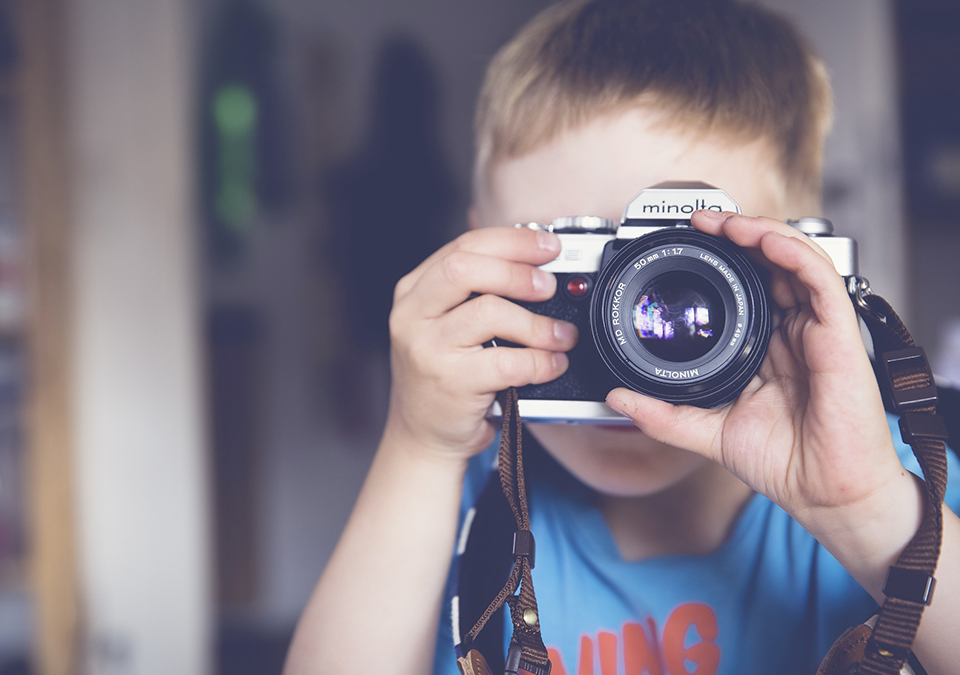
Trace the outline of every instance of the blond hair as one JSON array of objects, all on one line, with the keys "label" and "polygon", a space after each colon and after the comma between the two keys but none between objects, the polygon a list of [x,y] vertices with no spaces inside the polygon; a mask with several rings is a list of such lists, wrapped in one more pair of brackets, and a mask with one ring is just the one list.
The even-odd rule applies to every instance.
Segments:
[{"label": "blond hair", "polygon": [[597,116],[651,101],[680,124],[697,129],[724,131],[743,138],[767,138],[779,152],[780,168],[794,198],[819,202],[824,140],[832,121],[832,93],[825,68],[799,33],[785,20],[757,6],[730,0],[571,0],[544,10],[498,52],[489,67],[479,97],[476,119],[475,199],[482,193],[490,167],[498,161],[520,157]]}]

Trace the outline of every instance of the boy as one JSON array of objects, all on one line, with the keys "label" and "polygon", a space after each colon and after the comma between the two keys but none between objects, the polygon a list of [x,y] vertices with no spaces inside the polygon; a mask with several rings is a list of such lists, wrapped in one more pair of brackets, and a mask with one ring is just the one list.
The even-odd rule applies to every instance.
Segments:
[{"label": "boy", "polygon": [[[781,222],[784,218],[818,214],[822,145],[830,114],[830,92],[822,67],[784,22],[755,7],[727,1],[593,1],[551,7],[519,34],[493,61],[481,95],[477,128],[478,152],[471,231],[439,250],[397,284],[391,321],[393,381],[390,411],[380,448],[342,539],[301,619],[288,659],[287,673],[428,672],[436,651],[435,672],[456,673],[449,637],[436,639],[460,508],[471,506],[488,468],[494,431],[484,416],[497,390],[557,378],[577,337],[574,326],[529,312],[505,299],[542,302],[555,292],[555,278],[537,269],[560,252],[555,235],[503,226],[570,215],[596,215],[618,220],[623,206],[642,188],[667,180],[702,181],[722,188],[755,218],[696,212],[692,225],[744,247],[771,270],[771,293],[780,315],[762,369],[735,403],[713,411],[669,405],[620,388],[609,393],[608,405],[631,418],[639,429],[530,425],[528,431],[576,480],[561,488],[531,481],[532,529],[538,541],[536,584],[543,632],[556,674],[811,673],[841,630],[866,619],[882,596],[884,575],[920,524],[923,495],[898,458],[853,310],[841,280],[813,243]],[[959,663],[960,521],[946,508],[936,599],[925,613],[914,650],[931,674],[949,673]],[[527,347],[482,349],[493,336]],[[947,499],[955,508],[960,498],[952,487]]]}]

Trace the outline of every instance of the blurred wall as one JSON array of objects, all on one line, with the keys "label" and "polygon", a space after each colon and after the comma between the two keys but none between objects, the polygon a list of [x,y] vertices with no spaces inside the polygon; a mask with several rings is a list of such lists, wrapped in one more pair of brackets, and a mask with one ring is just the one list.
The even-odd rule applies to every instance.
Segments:
[{"label": "blurred wall", "polygon": [[[406,36],[421,46],[439,84],[438,112],[440,143],[456,186],[455,205],[449,228],[451,235],[465,228],[472,146],[472,116],[476,95],[485,67],[495,51],[525,20],[550,3],[540,0],[492,0],[478,4],[419,0],[401,3],[373,0],[328,4],[306,0],[276,0],[259,4],[271,14],[277,34],[276,64],[295,177],[293,204],[285,211],[262,214],[246,238],[242,254],[231,265],[207,265],[205,295],[208,306],[244,304],[257,314],[261,328],[258,439],[258,489],[248,497],[255,503],[252,538],[256,540],[257,598],[245,608],[228,610],[227,621],[281,632],[291,629],[335,544],[371,460],[382,425],[389,383],[386,360],[376,356],[362,383],[370,421],[362,430],[345,431],[329,370],[342,337],[339,290],[329,272],[332,241],[343,224],[332,221],[323,194],[331,170],[355,154],[366,139],[373,121],[374,73],[379,47],[392,36]],[[384,220],[390,222],[392,205],[373,192],[368,201],[381,205]],[[205,3],[205,21],[216,21],[220,2]]]},{"label": "blurred wall", "polygon": [[855,237],[860,245],[861,274],[869,279],[874,290],[890,302],[909,325],[915,310],[907,301],[910,296],[910,268],[904,217],[897,45],[893,0],[860,0],[853,2],[837,2],[833,0],[762,0],[764,4],[791,18],[810,39],[825,62],[833,84],[835,100],[835,123],[826,145],[824,176],[824,215],[832,220],[838,234]]},{"label": "blurred wall", "polygon": [[197,675],[211,671],[210,587],[204,410],[199,334],[190,114],[194,76],[193,4],[185,0],[69,0],[67,54],[73,229],[74,391],[81,609],[83,620],[82,669],[92,674]]}]

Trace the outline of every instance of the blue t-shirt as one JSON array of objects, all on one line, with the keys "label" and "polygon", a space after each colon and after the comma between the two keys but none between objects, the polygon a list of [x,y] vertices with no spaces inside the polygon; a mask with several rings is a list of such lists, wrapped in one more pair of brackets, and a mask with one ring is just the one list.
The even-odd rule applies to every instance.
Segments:
[{"label": "blue t-shirt", "polygon": [[[846,629],[866,620],[876,609],[876,603],[846,571],[808,532],[763,495],[754,495],[739,516],[730,539],[712,554],[664,556],[633,562],[623,560],[589,489],[538,483],[530,493],[531,528],[537,541],[537,564],[534,573],[542,634],[552,662],[552,675],[765,675],[812,674],[835,639]],[[441,622],[433,673],[457,675],[448,598]],[[497,451],[493,447],[473,460],[464,488],[464,514],[475,501],[488,477]],[[957,457],[948,450],[950,478],[945,503],[956,512],[960,504]],[[922,475],[910,448],[901,442],[895,416],[888,416],[898,452],[907,469]],[[507,619],[503,645],[509,645],[510,623]]]}]

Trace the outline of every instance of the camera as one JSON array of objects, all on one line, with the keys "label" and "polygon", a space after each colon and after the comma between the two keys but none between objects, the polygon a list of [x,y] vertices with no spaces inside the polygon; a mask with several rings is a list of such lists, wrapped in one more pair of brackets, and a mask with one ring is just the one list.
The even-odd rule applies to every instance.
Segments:
[{"label": "camera", "polygon": [[[772,310],[765,270],[751,261],[739,247],[724,239],[695,230],[690,224],[690,214],[701,209],[740,213],[739,205],[722,190],[703,183],[668,182],[646,188],[627,204],[620,223],[594,216],[563,217],[548,224],[527,223],[516,226],[554,231],[561,240],[560,256],[540,268],[557,276],[557,292],[548,302],[520,304],[534,312],[573,323],[579,328],[579,342],[569,353],[569,369],[552,382],[518,388],[521,417],[529,421],[559,423],[630,424],[603,403],[610,389],[622,386],[673,403],[713,408],[736,399],[760,367],[770,338]],[[831,222],[817,217],[787,222],[815,240],[827,252],[840,276],[851,277],[858,273],[856,240],[834,236]],[[500,414],[496,403],[490,414]]]}]

